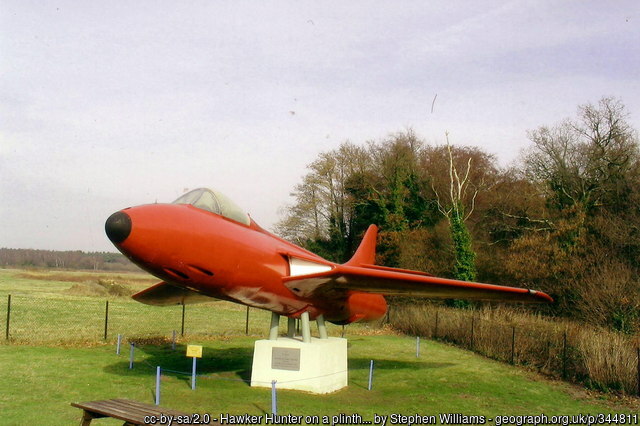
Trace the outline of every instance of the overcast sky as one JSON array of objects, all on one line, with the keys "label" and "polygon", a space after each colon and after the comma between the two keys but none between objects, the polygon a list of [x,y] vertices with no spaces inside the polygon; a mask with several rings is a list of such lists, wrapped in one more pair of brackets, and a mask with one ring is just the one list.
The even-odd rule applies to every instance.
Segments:
[{"label": "overcast sky", "polygon": [[130,205],[173,201],[187,188],[214,187],[231,197],[261,225],[270,228],[278,219],[278,210],[290,202],[289,193],[319,153],[336,147],[345,140],[361,143],[411,128],[430,143],[443,143],[445,130],[454,144],[479,145],[508,165],[528,143],[525,131],[575,115],[577,106],[607,96],[619,97],[627,107],[632,125],[640,130],[640,3],[636,1],[316,1],[0,1],[0,247],[116,251],[104,234],[104,221],[113,212]]}]

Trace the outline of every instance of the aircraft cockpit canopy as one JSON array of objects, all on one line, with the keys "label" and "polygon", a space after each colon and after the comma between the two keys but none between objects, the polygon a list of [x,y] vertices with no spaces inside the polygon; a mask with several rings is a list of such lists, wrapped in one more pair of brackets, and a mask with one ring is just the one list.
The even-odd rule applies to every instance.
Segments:
[{"label": "aircraft cockpit canopy", "polygon": [[232,201],[227,197],[221,193],[207,188],[198,188],[183,195],[174,201],[173,204],[189,204],[200,209],[208,211],[217,214],[246,225],[250,224],[250,217]]}]

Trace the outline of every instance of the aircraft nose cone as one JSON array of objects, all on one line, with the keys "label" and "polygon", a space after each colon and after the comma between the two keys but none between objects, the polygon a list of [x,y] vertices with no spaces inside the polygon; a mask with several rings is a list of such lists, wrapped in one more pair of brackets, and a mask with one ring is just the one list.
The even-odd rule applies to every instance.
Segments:
[{"label": "aircraft nose cone", "polygon": [[131,219],[128,214],[122,211],[118,211],[110,216],[105,223],[105,230],[108,237],[113,243],[123,243],[129,235],[131,231]]}]

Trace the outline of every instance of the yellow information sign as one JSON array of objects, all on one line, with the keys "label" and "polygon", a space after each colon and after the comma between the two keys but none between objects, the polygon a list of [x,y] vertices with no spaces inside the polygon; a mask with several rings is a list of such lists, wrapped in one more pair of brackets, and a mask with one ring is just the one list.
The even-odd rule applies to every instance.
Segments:
[{"label": "yellow information sign", "polygon": [[202,358],[202,346],[198,345],[188,345],[187,348],[186,355],[187,357],[198,358]]}]

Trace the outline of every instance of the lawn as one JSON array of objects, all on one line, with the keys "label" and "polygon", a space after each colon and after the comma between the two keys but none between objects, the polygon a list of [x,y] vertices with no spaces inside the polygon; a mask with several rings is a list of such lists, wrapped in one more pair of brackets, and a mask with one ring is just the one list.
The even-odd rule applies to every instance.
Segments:
[{"label": "lawn", "polygon": [[[105,325],[107,321],[107,341],[115,342],[118,333],[127,337],[148,336],[171,336],[173,331],[182,332],[182,306],[159,307],[146,305],[136,302],[127,296],[115,296],[111,294],[95,294],[96,288],[102,289],[98,282],[115,283],[133,293],[150,286],[158,280],[148,275],[127,273],[108,274],[104,273],[65,271],[25,271],[0,268],[0,332],[6,333],[8,298],[11,294],[11,308],[9,327],[10,343],[45,344],[49,345],[104,341]],[[212,299],[212,302],[185,306],[184,335],[211,336],[246,334],[246,306]],[[269,330],[270,312],[257,309],[250,309],[248,335],[262,336]],[[330,334],[336,336],[342,333],[341,327],[329,325]],[[352,329],[367,328],[371,326],[358,324],[348,327]],[[281,322],[282,331],[286,326],[286,320]]]},{"label": "lawn", "polygon": [[[149,403],[154,403],[156,365],[162,367],[161,406],[196,413],[209,413],[215,418],[222,413],[262,415],[271,411],[271,391],[248,386],[254,341],[266,335],[270,314],[253,308],[250,312],[249,333],[245,335],[246,307],[225,302],[214,302],[186,307],[185,332],[174,351],[166,339],[175,330],[181,330],[181,306],[161,308],[145,306],[124,297],[78,294],[78,283],[90,287],[100,280],[114,281],[136,291],[153,283],[153,279],[141,274],[113,274],[78,272],[0,270],[0,325],[3,331],[6,324],[6,296],[12,295],[10,340],[0,345],[0,424],[77,425],[81,412],[68,404],[72,402],[125,397]],[[361,415],[365,421],[372,421],[375,415],[437,415],[443,413],[459,413],[492,418],[497,415],[573,415],[581,413],[637,413],[640,409],[637,399],[620,400],[557,381],[435,341],[423,340],[420,358],[416,357],[415,340],[372,325],[355,324],[346,328],[346,336],[349,341],[349,387],[328,395],[317,395],[285,390],[278,391],[278,413],[300,415]],[[205,353],[199,365],[198,389],[191,391],[189,379],[191,361],[185,355],[186,344],[203,344]],[[138,341],[150,337],[157,344],[144,344],[136,348],[134,368],[129,370],[129,347],[125,344],[119,357],[114,351],[117,333]],[[370,360],[375,364],[373,390],[367,390]],[[103,340],[106,300],[109,304],[108,337]],[[329,325],[330,335],[341,335],[342,327]],[[103,418],[95,424],[121,424]],[[287,321],[281,321],[282,333]]]},{"label": "lawn", "polygon": [[[134,367],[130,371],[128,347],[118,356],[113,345],[82,347],[0,346],[0,365],[4,366],[0,379],[0,410],[3,424],[72,424],[80,419],[80,411],[70,406],[70,402],[123,397],[154,403],[156,365],[166,370],[161,382],[161,406],[197,413],[209,413],[215,418],[222,413],[259,415],[271,412],[271,392],[267,389],[251,388],[246,382],[250,377],[253,338],[242,336],[227,337],[210,340],[183,340],[173,352],[170,345],[147,345],[136,349]],[[639,408],[598,396],[590,396],[575,386],[547,380],[536,374],[483,358],[470,352],[432,341],[422,342],[420,358],[416,358],[414,339],[393,335],[349,337],[349,387],[326,396],[283,390],[278,392],[278,414],[319,415],[358,414],[371,421],[374,414],[435,415],[442,413],[457,413],[493,417],[497,415],[573,415],[581,413],[632,413]],[[184,355],[186,343],[203,344],[204,355],[199,364],[196,391],[190,389],[191,360]],[[373,390],[367,391],[369,364],[374,359]],[[105,419],[95,424],[117,424]]]}]

